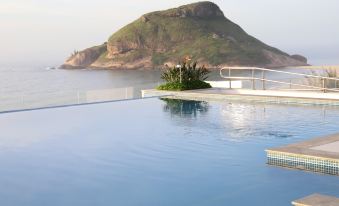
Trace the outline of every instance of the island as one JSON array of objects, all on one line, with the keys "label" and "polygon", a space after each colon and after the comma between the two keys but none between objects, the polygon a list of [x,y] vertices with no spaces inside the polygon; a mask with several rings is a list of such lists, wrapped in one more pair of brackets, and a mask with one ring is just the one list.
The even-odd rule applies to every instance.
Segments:
[{"label": "island", "polygon": [[140,18],[122,28],[110,36],[106,43],[79,51],[75,51],[65,62],[61,67],[66,69],[83,68],[118,69],[153,69],[167,67],[171,67],[187,57],[204,65],[207,69],[219,68],[225,66],[253,66],[271,68],[293,66],[303,66],[308,65],[306,58],[298,54],[290,55],[278,49],[268,45],[248,34],[238,25],[229,20],[215,3],[204,1],[162,11],[157,11],[142,15]]}]

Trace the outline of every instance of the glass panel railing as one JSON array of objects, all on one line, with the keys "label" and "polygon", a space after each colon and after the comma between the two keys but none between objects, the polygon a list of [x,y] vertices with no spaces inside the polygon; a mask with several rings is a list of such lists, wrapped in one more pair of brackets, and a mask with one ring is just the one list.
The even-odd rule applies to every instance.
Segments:
[{"label": "glass panel railing", "polygon": [[131,99],[137,98],[141,98],[141,90],[154,88],[160,83],[151,83],[138,86],[123,87],[119,88],[104,89],[86,90],[64,91],[59,91],[40,93],[34,93],[34,92],[18,94],[8,95],[0,94],[0,112],[19,110],[32,109],[37,108],[58,106],[78,104],[91,103],[109,101]]}]

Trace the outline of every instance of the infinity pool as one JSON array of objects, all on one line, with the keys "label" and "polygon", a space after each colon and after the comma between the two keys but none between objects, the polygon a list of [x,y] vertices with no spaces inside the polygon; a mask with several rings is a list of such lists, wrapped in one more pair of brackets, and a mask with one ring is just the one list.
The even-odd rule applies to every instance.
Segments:
[{"label": "infinity pool", "polygon": [[7,206],[73,206],[78,205],[85,206],[169,206],[180,205],[187,206],[264,205],[287,206],[293,200],[315,193],[339,195],[339,177],[268,166],[266,162],[265,149],[323,135],[339,132],[339,108],[323,107],[255,104],[236,102],[204,102],[164,100],[151,98],[146,99],[21,112],[0,114],[0,205]]}]

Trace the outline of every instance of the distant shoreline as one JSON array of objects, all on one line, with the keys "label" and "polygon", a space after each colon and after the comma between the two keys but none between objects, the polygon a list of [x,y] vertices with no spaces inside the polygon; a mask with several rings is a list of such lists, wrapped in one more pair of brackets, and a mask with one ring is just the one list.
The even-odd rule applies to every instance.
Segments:
[{"label": "distant shoreline", "polygon": [[298,66],[295,68],[308,69],[334,69],[339,70],[339,65],[323,65],[325,66],[318,65],[320,66],[313,65],[315,66],[311,65],[313,66]]}]

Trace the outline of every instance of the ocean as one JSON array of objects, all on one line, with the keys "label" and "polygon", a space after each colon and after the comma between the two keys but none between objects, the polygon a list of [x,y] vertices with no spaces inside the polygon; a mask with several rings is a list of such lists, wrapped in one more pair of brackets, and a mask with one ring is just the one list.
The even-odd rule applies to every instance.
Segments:
[{"label": "ocean", "polygon": [[161,83],[160,71],[151,71],[103,70],[82,69],[80,70],[67,70],[35,67],[33,68],[26,68],[20,67],[16,68],[2,67],[0,70],[0,111],[31,108],[68,104],[72,104],[101,101],[136,98],[141,96],[141,89],[153,88]]},{"label": "ocean", "polygon": [[[35,108],[41,107],[83,103],[125,99],[140,98],[142,89],[151,89],[162,83],[161,76],[161,71],[137,70],[97,70],[91,69],[69,70],[57,69],[41,67],[0,67],[0,111]],[[208,80],[220,80],[219,71],[213,71],[209,76]],[[296,71],[300,72],[301,69],[290,68],[284,70],[291,71]],[[273,78],[285,78],[280,75],[278,76],[273,76]]]}]

